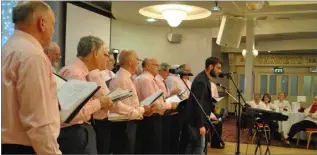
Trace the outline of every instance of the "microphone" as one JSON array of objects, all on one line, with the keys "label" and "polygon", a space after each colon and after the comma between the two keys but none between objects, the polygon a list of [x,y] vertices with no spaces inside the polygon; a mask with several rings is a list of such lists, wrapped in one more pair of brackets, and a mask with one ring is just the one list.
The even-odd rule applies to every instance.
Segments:
[{"label": "microphone", "polygon": [[216,85],[223,88],[223,89],[228,90],[226,87],[219,83],[216,84]]},{"label": "microphone", "polygon": [[179,74],[181,76],[194,76],[192,75],[194,74],[190,73],[183,72],[178,69],[169,69],[169,73],[175,74]]},{"label": "microphone", "polygon": [[221,73],[217,76],[219,76],[219,78],[224,78],[226,76],[230,76],[230,74],[235,74],[237,72],[230,72],[228,73]]}]

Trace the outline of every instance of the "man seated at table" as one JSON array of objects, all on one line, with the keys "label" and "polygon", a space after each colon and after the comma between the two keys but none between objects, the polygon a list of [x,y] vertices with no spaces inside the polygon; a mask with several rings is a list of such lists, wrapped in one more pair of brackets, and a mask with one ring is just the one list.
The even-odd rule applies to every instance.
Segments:
[{"label": "man seated at table", "polygon": [[254,100],[247,102],[247,104],[251,106],[251,108],[263,109],[264,111],[266,108],[265,103],[261,101],[261,94],[259,93],[255,93],[254,96]]},{"label": "man seated at table", "polygon": [[312,100],[312,105],[304,111],[305,117],[305,119],[299,122],[292,125],[288,134],[288,137],[285,138],[285,142],[288,146],[290,144],[289,140],[295,135],[299,132],[302,131],[306,131],[307,128],[316,128],[317,130],[317,96],[315,96],[313,102]]}]

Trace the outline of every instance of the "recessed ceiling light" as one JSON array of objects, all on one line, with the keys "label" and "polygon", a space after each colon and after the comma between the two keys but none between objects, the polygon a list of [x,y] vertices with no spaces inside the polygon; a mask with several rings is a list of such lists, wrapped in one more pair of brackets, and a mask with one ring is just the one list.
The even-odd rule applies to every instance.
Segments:
[{"label": "recessed ceiling light", "polygon": [[271,51],[268,51],[269,54]]},{"label": "recessed ceiling light", "polygon": [[147,18],[146,21],[149,22],[154,22],[157,21],[153,18]]}]

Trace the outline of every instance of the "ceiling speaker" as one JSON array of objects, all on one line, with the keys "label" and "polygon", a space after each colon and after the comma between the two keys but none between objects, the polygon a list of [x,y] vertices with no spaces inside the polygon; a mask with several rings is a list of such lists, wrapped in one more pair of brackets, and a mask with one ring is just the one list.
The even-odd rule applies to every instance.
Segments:
[{"label": "ceiling speaker", "polygon": [[177,34],[172,32],[167,35],[167,40],[171,43],[181,43],[182,37],[182,35],[181,34]]},{"label": "ceiling speaker", "polygon": [[235,17],[223,16],[222,19],[218,34],[217,40],[216,43],[221,46],[236,48],[239,48],[240,43],[243,31],[245,27],[245,20],[241,18]]}]

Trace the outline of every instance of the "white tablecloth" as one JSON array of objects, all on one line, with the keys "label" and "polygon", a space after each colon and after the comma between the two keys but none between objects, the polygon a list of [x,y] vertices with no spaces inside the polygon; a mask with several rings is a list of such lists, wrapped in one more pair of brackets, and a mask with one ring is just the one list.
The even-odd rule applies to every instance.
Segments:
[{"label": "white tablecloth", "polygon": [[[301,121],[304,120],[305,116],[304,113],[294,112],[287,112],[289,113],[283,112],[284,115],[288,115],[289,117],[287,121],[279,121],[279,132],[282,132],[286,138],[287,137],[287,133],[288,134],[290,129],[292,125]],[[300,139],[305,140],[307,140],[307,136],[306,132],[301,132],[299,133]],[[297,136],[292,137],[295,138],[297,138]]]}]

